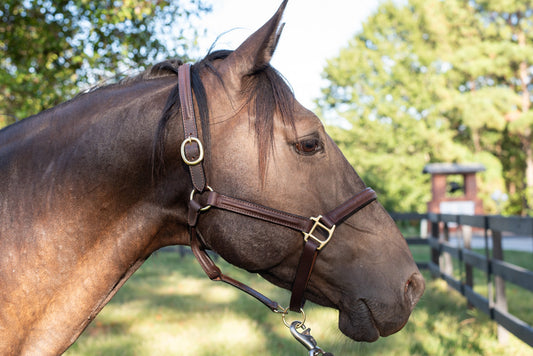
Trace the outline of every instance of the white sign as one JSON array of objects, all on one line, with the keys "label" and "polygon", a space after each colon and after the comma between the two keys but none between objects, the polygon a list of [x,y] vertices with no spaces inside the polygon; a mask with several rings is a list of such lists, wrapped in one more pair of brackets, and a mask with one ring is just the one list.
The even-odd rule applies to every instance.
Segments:
[{"label": "white sign", "polygon": [[475,201],[444,201],[440,203],[440,214],[466,215],[475,215]]}]

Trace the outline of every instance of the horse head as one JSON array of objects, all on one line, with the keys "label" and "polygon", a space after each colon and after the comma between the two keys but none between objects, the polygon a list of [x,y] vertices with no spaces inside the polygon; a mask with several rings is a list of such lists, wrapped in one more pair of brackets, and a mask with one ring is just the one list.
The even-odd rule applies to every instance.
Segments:
[{"label": "horse head", "polygon": [[[209,114],[209,144],[206,150],[206,178],[210,187],[224,194],[279,210],[310,217],[333,209],[351,196],[365,189],[365,185],[326,132],[320,120],[296,101],[289,87],[280,74],[269,64],[283,27],[280,20],[285,6],[285,1],[273,17],[234,51],[215,52],[194,66],[205,88]],[[347,217],[336,229],[331,240],[318,256],[305,293],[305,298],[321,305],[340,309],[339,328],[349,337],[356,340],[372,341],[401,330],[424,290],[424,281],[415,264],[404,238],[389,215],[378,202],[372,202],[357,213]],[[278,225],[218,209],[202,216],[199,225],[205,245],[234,265],[259,274],[276,285],[290,290],[304,244],[301,233]]]}]

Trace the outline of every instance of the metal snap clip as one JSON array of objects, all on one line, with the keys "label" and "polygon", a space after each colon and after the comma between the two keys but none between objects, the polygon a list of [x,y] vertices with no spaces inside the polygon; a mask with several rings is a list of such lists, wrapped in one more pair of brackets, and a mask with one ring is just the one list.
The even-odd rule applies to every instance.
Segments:
[{"label": "metal snap clip", "polygon": [[[311,329],[309,328],[305,328],[305,326],[297,321],[294,321],[290,326],[290,330],[293,337],[301,343],[309,352],[309,356],[325,355],[325,352],[321,348],[317,346],[317,342],[310,333]],[[301,332],[297,331],[301,327],[305,329]]]}]

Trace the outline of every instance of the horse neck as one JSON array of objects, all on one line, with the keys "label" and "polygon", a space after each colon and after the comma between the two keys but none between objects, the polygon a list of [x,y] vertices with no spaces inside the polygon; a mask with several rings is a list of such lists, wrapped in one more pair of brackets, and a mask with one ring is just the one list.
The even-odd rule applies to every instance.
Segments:
[{"label": "horse neck", "polygon": [[[170,166],[166,175],[154,184],[152,173],[152,148],[157,122],[174,80],[169,78],[138,83],[130,86],[97,90],[58,108],[44,113],[14,127],[10,134],[18,137],[17,141],[11,140],[0,150],[0,180],[4,183],[0,205],[0,250],[9,251],[11,258],[0,260],[0,285],[8,285],[6,299],[12,302],[13,308],[0,315],[0,339],[19,340],[19,353],[57,354],[69,346],[125,281],[153,251],[165,245],[186,243],[185,204],[189,178],[185,169]],[[170,136],[179,137],[179,125],[170,123]],[[178,149],[169,143],[168,155],[179,155]],[[24,305],[27,310],[21,312],[16,305]],[[1,133],[9,137],[10,129]]]},{"label": "horse neck", "polygon": [[[124,212],[141,201],[165,205],[167,197],[165,189],[170,179],[158,179],[154,181],[152,151],[159,117],[175,78],[162,78],[158,80],[149,80],[125,86],[116,86],[100,89],[26,120],[0,132],[3,143],[0,149],[0,176],[3,182],[9,182],[3,190],[8,198],[13,194],[29,199],[17,199],[18,208],[26,215],[31,214],[33,221],[41,214],[61,214],[65,217],[83,215],[86,220],[88,215],[101,213],[98,220],[104,221],[114,217],[110,212]],[[171,166],[176,171],[169,174],[174,194],[185,194],[187,179],[186,173]],[[177,140],[169,140],[167,153],[170,158],[164,160],[173,163],[179,155]],[[169,126],[169,137],[181,137],[181,127],[173,119]],[[4,208],[9,208],[14,199],[6,201]]]}]

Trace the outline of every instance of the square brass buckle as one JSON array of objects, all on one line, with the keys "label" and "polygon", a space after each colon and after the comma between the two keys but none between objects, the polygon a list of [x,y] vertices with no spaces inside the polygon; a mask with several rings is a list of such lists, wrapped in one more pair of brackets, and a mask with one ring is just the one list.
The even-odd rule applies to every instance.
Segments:
[{"label": "square brass buckle", "polygon": [[[311,217],[310,219],[315,222],[309,232],[302,232],[304,236],[304,241],[307,242],[309,238],[311,238],[316,241],[319,245],[316,250],[320,250],[328,243],[332,236],[336,226],[334,225],[330,228],[329,228],[319,221],[323,217],[320,215],[317,217]],[[313,234],[317,228],[324,230],[328,233],[328,237],[323,240],[313,235]]]}]

